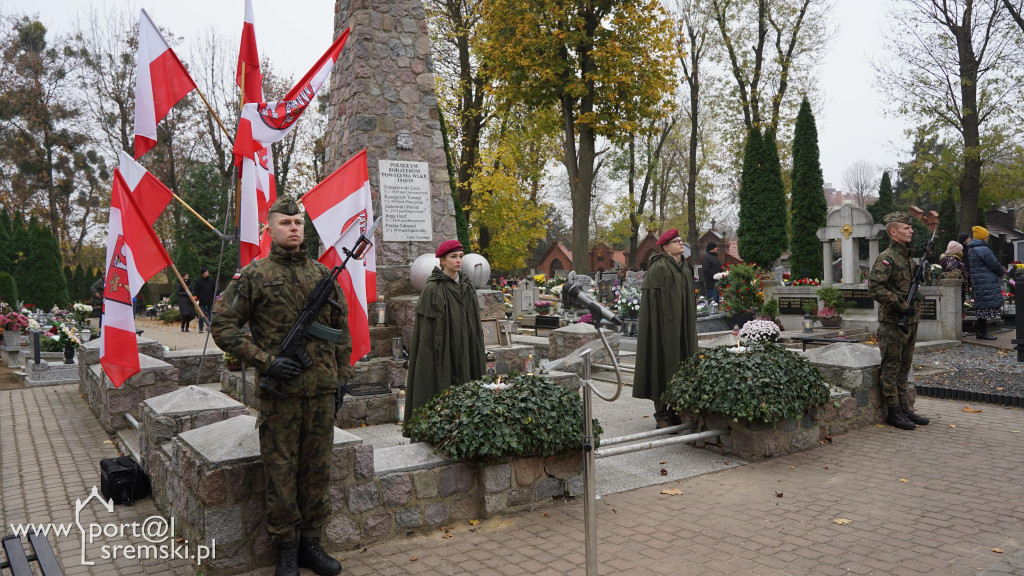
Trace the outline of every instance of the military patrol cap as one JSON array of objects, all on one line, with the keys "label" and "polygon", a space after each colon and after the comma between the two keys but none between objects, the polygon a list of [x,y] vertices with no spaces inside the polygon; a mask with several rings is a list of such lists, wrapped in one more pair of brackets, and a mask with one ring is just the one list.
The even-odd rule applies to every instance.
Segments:
[{"label": "military patrol cap", "polygon": [[278,213],[291,216],[299,214],[300,212],[297,202],[291,197],[286,195],[281,195],[267,212],[269,213]]},{"label": "military patrol cap", "polygon": [[911,217],[909,213],[902,211],[896,211],[888,214],[883,217],[883,223],[886,225],[896,222],[903,223],[909,225],[911,224]]}]

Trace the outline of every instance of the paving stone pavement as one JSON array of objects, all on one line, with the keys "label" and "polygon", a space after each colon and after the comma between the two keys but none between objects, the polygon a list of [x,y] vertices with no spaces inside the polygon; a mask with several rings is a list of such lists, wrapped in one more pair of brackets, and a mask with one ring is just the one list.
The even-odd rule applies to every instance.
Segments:
[{"label": "paving stone pavement", "polygon": [[[856,431],[808,452],[751,463],[705,475],[604,496],[597,502],[598,558],[600,574],[749,575],[778,574],[852,574],[1024,576],[1024,410],[973,404],[980,412],[963,412],[964,403],[920,398],[917,411],[934,419],[931,425],[908,432],[880,426]],[[74,386],[0,391],[0,532],[9,533],[11,523],[73,522],[75,501],[99,483],[98,459],[117,454]],[[578,499],[537,510],[398,539],[341,554],[346,573],[354,576],[407,574],[552,575],[585,573],[583,502]],[[94,555],[95,566],[80,566],[81,543],[77,531],[66,537],[50,537],[68,574],[121,574],[196,575],[196,569],[185,560],[103,560]],[[159,514],[148,498],[131,507],[117,507],[113,516],[97,505],[84,511],[82,521],[128,524]],[[98,538],[89,549],[91,555],[102,545],[140,543],[142,538]],[[661,491],[675,487],[682,495],[662,495]]]}]

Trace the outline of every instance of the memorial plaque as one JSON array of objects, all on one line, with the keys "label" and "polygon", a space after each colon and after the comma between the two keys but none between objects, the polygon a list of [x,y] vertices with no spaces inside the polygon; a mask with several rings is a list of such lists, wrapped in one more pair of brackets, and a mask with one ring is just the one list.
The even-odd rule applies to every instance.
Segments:
[{"label": "memorial plaque", "polygon": [[583,275],[577,276],[577,284],[581,287],[584,292],[588,291],[592,289],[594,284],[593,279],[589,276]]},{"label": "memorial plaque", "polygon": [[386,382],[366,382],[356,383],[350,382],[345,386],[349,395],[356,396],[364,396],[390,394],[391,392],[390,388]]},{"label": "memorial plaque", "polygon": [[925,299],[921,307],[921,311],[920,320],[937,320],[937,299]]},{"label": "memorial plaque", "polygon": [[873,310],[876,302],[870,297],[866,288],[859,288],[857,289],[841,289],[842,298],[847,302],[847,308]]},{"label": "memorial plaque", "polygon": [[383,214],[383,241],[433,241],[432,218],[429,166],[426,162],[379,160],[379,189]]},{"label": "memorial plaque", "polygon": [[817,309],[817,299],[814,297],[782,296],[778,297],[779,309],[779,314],[784,315],[802,315],[806,314],[804,307],[807,302],[811,302]]}]

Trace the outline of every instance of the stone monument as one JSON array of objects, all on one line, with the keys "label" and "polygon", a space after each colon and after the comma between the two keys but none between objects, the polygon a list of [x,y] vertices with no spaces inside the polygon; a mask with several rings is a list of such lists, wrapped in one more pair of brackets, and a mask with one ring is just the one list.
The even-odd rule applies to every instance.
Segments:
[{"label": "stone monument", "polygon": [[419,254],[432,253],[441,241],[456,237],[456,225],[434,86],[433,60],[425,13],[420,0],[394,0],[387,2],[370,2],[366,0],[341,0],[335,4],[335,37],[349,26],[350,36],[331,77],[326,140],[326,167],[330,173],[365,147],[375,214],[384,218],[374,240],[377,259],[378,291],[387,298],[414,292],[409,281],[409,265]]},{"label": "stone monument", "polygon": [[[832,266],[832,244],[836,239],[841,241],[842,269],[843,284],[860,284],[858,247],[857,242],[860,238],[867,238],[869,242],[869,266],[874,262],[879,252],[879,234],[885,229],[882,225],[874,223],[871,214],[864,209],[847,204],[828,214],[826,226],[817,230],[817,236],[823,243],[824,276],[823,284],[830,284],[835,281]],[[800,271],[793,270],[793,274],[799,277]]]}]

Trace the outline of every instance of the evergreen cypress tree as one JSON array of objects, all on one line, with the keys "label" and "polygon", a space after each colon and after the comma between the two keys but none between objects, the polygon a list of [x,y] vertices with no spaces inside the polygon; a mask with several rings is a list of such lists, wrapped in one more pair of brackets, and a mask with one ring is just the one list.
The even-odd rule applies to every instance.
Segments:
[{"label": "evergreen cypress tree", "polygon": [[85,284],[85,273],[81,264],[77,264],[72,273],[72,279],[68,287],[70,299],[74,302],[89,302],[88,288]]},{"label": "evergreen cypress tree", "polygon": [[[891,181],[890,175],[888,171],[884,171],[881,180],[879,191],[879,197],[877,201],[866,208],[872,216],[874,223],[884,225],[883,220],[884,216],[896,210],[894,190]],[[887,249],[889,242],[887,234],[882,234],[879,246],[880,251]]]},{"label": "evergreen cypress tree", "polygon": [[748,147],[745,153],[743,172],[741,176],[739,246],[740,255],[743,260],[768,270],[785,250],[788,242],[785,192],[774,132],[769,132],[762,136],[755,127],[748,137]]},{"label": "evergreen cypress tree", "polygon": [[11,305],[13,309],[19,301],[19,296],[14,278],[7,272],[0,272],[0,300]]},{"label": "evergreen cypress tree", "polygon": [[[9,252],[9,271],[14,278],[17,286],[21,287],[20,294],[23,298],[28,295],[26,280],[26,264],[29,258],[32,245],[28,227],[21,212],[16,212],[12,222]],[[31,300],[26,299],[31,304]]]},{"label": "evergreen cypress tree", "polygon": [[10,255],[12,228],[12,220],[6,208],[0,211],[0,272],[11,272],[11,260]]},{"label": "evergreen cypress tree", "polygon": [[25,260],[21,264],[16,279],[20,294],[25,301],[36,305],[39,309],[47,310],[55,306],[66,308],[69,303],[66,280],[62,270],[60,250],[56,239],[49,230],[32,217],[28,229],[28,235],[30,239],[29,250]]},{"label": "evergreen cypress tree", "polygon": [[958,218],[957,205],[952,192],[948,192],[944,196],[939,208],[939,227],[935,246],[930,254],[931,260],[938,261],[938,257],[945,251],[945,248],[951,240],[956,240],[958,236]]},{"label": "evergreen cypress tree", "polygon": [[823,259],[820,241],[816,234],[818,229],[826,225],[828,208],[824,193],[816,122],[806,96],[802,101],[796,121],[792,150],[793,157],[791,214],[792,218],[792,231],[790,265],[793,278],[823,278]]},{"label": "evergreen cypress tree", "polygon": [[76,301],[73,292],[73,270],[69,265],[64,265],[62,270],[65,280],[65,285],[68,296],[68,300],[72,302]]}]

